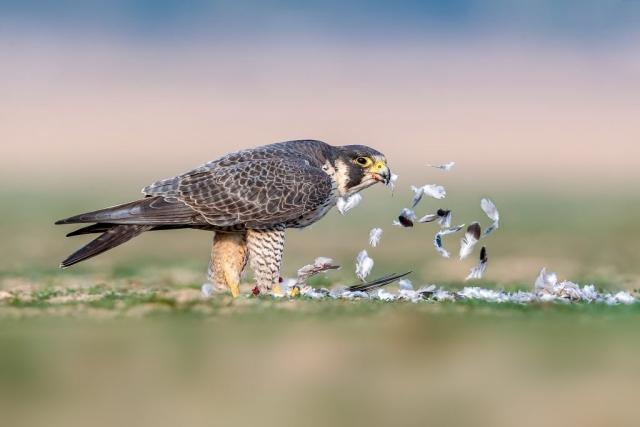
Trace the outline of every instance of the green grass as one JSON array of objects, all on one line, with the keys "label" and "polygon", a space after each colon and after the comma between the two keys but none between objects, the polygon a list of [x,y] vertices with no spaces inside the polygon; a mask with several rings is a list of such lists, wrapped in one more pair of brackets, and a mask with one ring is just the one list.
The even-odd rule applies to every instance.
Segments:
[{"label": "green grass", "polygon": [[[251,316],[269,311],[296,317],[332,318],[336,316],[355,319],[372,315],[388,315],[393,312],[418,314],[432,316],[447,316],[457,313],[464,313],[482,318],[496,316],[512,318],[528,316],[533,322],[552,313],[571,316],[579,315],[597,318],[602,315],[624,318],[630,315],[637,315],[640,310],[640,304],[614,306],[592,303],[534,303],[528,304],[506,303],[493,303],[476,300],[458,300],[454,302],[423,301],[415,303],[400,301],[385,302],[376,300],[334,300],[330,298],[315,300],[300,295],[292,298],[252,297],[244,286],[245,293],[235,301],[228,292],[219,293],[210,298],[202,297],[198,285],[146,288],[124,285],[118,286],[100,285],[81,288],[46,287],[12,291],[12,297],[0,303],[0,317],[16,318],[20,315],[10,309],[38,309],[27,314],[31,317],[36,316],[46,317],[50,315],[92,317],[92,309],[108,310],[113,318],[127,317],[132,315],[140,316],[139,308],[144,308],[144,316],[191,316],[213,318],[229,314],[229,307],[236,316]],[[330,279],[318,277],[310,281],[316,286],[331,286]],[[461,289],[465,284],[460,282],[449,289]]]}]

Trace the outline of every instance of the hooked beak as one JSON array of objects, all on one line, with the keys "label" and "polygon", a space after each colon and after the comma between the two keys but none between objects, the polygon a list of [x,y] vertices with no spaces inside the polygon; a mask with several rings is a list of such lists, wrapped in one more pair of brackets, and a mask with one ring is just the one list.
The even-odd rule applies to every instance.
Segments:
[{"label": "hooked beak", "polygon": [[387,186],[389,184],[391,175],[391,171],[390,170],[384,161],[378,161],[372,166],[373,178],[375,180],[383,183]]}]

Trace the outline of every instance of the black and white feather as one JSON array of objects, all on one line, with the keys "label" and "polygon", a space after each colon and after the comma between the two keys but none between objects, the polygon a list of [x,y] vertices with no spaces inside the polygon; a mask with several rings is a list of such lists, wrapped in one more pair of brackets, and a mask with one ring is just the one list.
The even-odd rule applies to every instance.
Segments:
[{"label": "black and white feather", "polygon": [[438,220],[439,225],[443,228],[450,228],[452,220],[452,215],[450,210],[439,208],[435,214],[428,214],[418,220],[418,222],[424,223],[427,222],[432,222]]},{"label": "black and white feather", "polygon": [[403,208],[398,218],[398,220],[393,222],[393,225],[408,228],[412,228],[417,217],[413,211],[407,208]]},{"label": "black and white feather", "polygon": [[468,227],[466,231],[465,235],[461,240],[460,256],[460,260],[464,259],[470,255],[475,247],[481,236],[481,225],[477,222],[472,222]]},{"label": "black and white feather", "polygon": [[450,257],[450,253],[445,249],[443,248],[442,241],[442,236],[443,236],[455,233],[462,229],[464,226],[464,224],[451,228],[441,230],[436,233],[434,240],[434,245],[436,249],[443,257],[448,258]]},{"label": "black and white feather", "polygon": [[466,278],[465,280],[478,279],[482,278],[482,276],[486,268],[488,260],[486,248],[487,247],[483,246],[480,252],[480,257],[478,265],[474,267],[472,267],[471,272]]}]

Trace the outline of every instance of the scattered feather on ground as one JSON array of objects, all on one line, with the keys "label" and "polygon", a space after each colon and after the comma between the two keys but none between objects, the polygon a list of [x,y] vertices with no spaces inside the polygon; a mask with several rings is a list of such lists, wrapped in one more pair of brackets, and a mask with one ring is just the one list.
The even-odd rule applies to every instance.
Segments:
[{"label": "scattered feather on ground", "polygon": [[211,284],[207,283],[206,283],[202,285],[201,291],[203,296],[209,298],[213,296],[215,292]]},{"label": "scattered feather on ground", "polygon": [[593,285],[580,286],[572,282],[566,281],[558,283],[555,273],[548,273],[543,269],[534,284],[534,292],[519,291],[511,293],[502,290],[486,289],[479,287],[465,287],[457,292],[447,290],[442,287],[436,289],[436,285],[425,286],[415,289],[411,281],[404,279],[399,281],[397,294],[381,288],[411,273],[387,275],[368,283],[362,283],[350,287],[344,286],[339,286],[329,291],[325,289],[316,290],[308,286],[302,287],[300,294],[312,298],[375,299],[383,301],[440,302],[446,301],[475,300],[496,303],[514,303],[521,304],[550,302],[569,303],[601,303],[610,305],[629,304],[637,302],[636,298],[628,292],[621,291],[614,294],[597,292]]},{"label": "scattered feather on ground", "polygon": [[535,295],[541,301],[554,301],[571,302],[580,301],[605,303],[610,305],[634,303],[637,300],[627,292],[619,292],[614,295],[607,293],[598,293],[593,285],[586,285],[581,288],[578,284],[568,281],[558,282],[557,276],[554,272],[548,273],[544,267],[535,282]]},{"label": "scattered feather on ground", "polygon": [[366,283],[362,283],[349,287],[349,291],[364,291],[369,292],[376,289],[387,285],[411,273],[410,271],[400,274],[393,273],[379,278],[372,281]]}]

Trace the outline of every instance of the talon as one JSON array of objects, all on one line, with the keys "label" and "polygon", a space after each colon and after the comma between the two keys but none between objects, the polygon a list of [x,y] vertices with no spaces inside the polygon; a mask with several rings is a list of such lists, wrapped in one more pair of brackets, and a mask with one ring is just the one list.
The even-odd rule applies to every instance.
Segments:
[{"label": "talon", "polygon": [[291,292],[290,296],[293,297],[299,294],[300,292],[298,286],[294,286]]},{"label": "talon", "polygon": [[238,297],[240,293],[239,288],[239,284],[235,283],[237,284],[231,284],[230,286],[231,292],[233,297],[236,298]]},{"label": "talon", "polygon": [[284,295],[284,292],[283,292],[278,284],[274,284],[272,288],[272,292],[275,294]]}]

